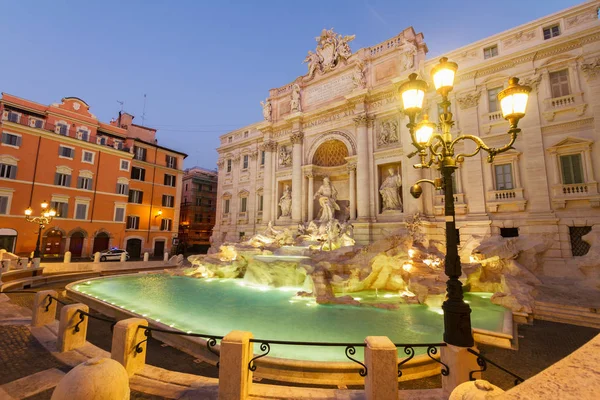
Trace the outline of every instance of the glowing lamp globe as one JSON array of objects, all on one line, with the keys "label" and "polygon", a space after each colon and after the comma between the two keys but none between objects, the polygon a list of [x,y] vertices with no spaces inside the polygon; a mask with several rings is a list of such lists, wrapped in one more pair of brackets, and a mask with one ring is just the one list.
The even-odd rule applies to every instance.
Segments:
[{"label": "glowing lamp globe", "polygon": [[56,210],[52,209],[50,209],[48,213],[50,217],[55,217],[56,215]]},{"label": "glowing lamp globe", "polygon": [[433,79],[436,90],[441,93],[445,92],[446,93],[452,90],[454,82],[455,76],[458,66],[456,63],[448,61],[449,58],[443,57],[437,65],[433,67],[431,71],[431,75]]},{"label": "glowing lamp globe", "polygon": [[519,79],[515,77],[511,77],[509,80],[509,86],[498,94],[498,99],[500,103],[503,117],[516,127],[519,120],[524,117],[531,87],[518,84]]},{"label": "glowing lamp globe", "polygon": [[414,73],[409,75],[409,81],[403,84],[399,89],[403,102],[404,112],[409,115],[414,115],[422,110],[425,93],[427,89],[427,84],[425,81],[417,79],[417,74]]},{"label": "glowing lamp globe", "polygon": [[416,140],[418,144],[423,145],[427,144],[431,138],[436,127],[436,124],[429,121],[428,119],[428,115],[424,115],[422,121],[417,125],[415,133]]},{"label": "glowing lamp globe", "polygon": [[48,202],[44,200],[41,204],[41,208],[44,209],[46,209],[48,206]]},{"label": "glowing lamp globe", "polygon": [[31,215],[33,211],[31,207],[30,207],[25,210],[25,214],[26,216],[30,216]]}]

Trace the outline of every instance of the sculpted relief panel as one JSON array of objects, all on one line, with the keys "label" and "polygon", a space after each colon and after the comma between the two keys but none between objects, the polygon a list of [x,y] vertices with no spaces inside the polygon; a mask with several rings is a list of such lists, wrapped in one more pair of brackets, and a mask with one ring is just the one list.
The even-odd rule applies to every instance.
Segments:
[{"label": "sculpted relief panel", "polygon": [[386,120],[380,121],[377,127],[377,139],[378,147],[382,147],[399,142],[398,124],[395,118]]}]

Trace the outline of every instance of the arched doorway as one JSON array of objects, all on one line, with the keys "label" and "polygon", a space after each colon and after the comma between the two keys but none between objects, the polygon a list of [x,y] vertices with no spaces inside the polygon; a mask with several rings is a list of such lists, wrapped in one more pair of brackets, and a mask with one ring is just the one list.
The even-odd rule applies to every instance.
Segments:
[{"label": "arched doorway", "polygon": [[129,254],[130,258],[140,258],[141,254],[141,247],[142,243],[141,239],[132,238],[127,240],[126,249],[126,250]]},{"label": "arched doorway", "polygon": [[101,252],[109,249],[109,239],[110,239],[109,235],[105,232],[100,232],[94,237],[93,252],[94,255],[97,252]]},{"label": "arched doorway", "polygon": [[71,252],[71,256],[75,258],[81,257],[82,255],[84,241],[85,237],[83,233],[79,231],[77,231],[72,234],[70,238],[69,251]]},{"label": "arched doorway", "polygon": [[60,230],[54,229],[47,233],[45,240],[45,244],[43,250],[43,256],[58,256],[62,254],[64,249],[63,242],[63,234]]}]

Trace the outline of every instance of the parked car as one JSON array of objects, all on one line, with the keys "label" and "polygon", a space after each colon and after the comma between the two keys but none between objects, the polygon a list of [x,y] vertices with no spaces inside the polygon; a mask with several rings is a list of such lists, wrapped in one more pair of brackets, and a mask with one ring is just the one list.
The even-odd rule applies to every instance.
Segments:
[{"label": "parked car", "polygon": [[[121,257],[121,256],[124,252],[126,255],[126,260],[129,260],[130,257],[127,251],[122,249],[114,249],[110,250],[107,250],[100,252],[100,260],[101,262],[113,260],[119,261]],[[91,258],[94,259],[94,255],[92,255]]]}]

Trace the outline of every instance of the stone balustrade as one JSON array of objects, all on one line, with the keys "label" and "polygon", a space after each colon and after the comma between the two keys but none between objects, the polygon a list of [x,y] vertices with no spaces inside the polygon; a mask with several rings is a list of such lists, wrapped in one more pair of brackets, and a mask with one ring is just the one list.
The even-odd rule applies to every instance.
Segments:
[{"label": "stone balustrade", "polygon": [[488,212],[499,212],[503,206],[511,206],[506,210],[515,211],[524,211],[527,203],[524,197],[524,188],[516,188],[512,189],[498,190],[487,191],[487,206]]},{"label": "stone balustrade", "polygon": [[[465,201],[465,197],[464,193],[454,193],[455,211],[456,214],[467,214],[467,205]],[[434,197],[434,215],[444,215],[445,196],[444,194],[436,194]]]}]

